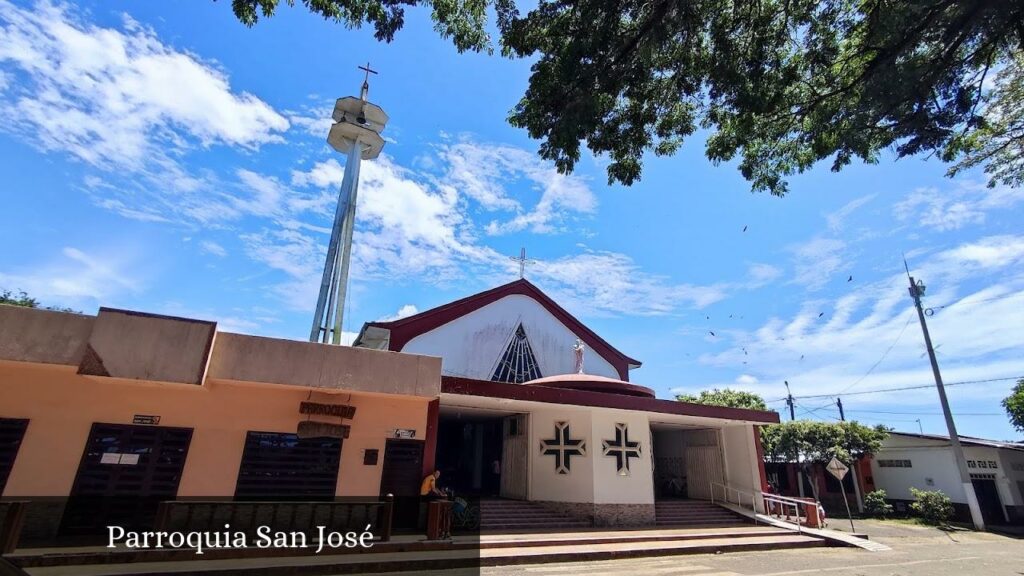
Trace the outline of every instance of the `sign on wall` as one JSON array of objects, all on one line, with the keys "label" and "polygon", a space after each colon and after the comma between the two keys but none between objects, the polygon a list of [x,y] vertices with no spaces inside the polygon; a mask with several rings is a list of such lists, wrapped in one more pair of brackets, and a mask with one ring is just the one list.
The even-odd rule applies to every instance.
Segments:
[{"label": "sign on wall", "polygon": [[332,416],[347,419],[353,419],[356,407],[350,405],[328,404],[304,401],[300,403],[300,414],[323,416]]},{"label": "sign on wall", "polygon": [[350,429],[349,425],[342,425],[313,421],[302,421],[298,423],[297,431],[297,435],[299,439],[312,438],[335,438],[344,439],[348,438]]},{"label": "sign on wall", "polygon": [[555,456],[555,471],[559,474],[569,474],[571,467],[571,456],[585,456],[586,452],[585,440],[579,439],[572,439],[568,422],[561,421],[555,423],[555,437],[547,440],[542,439],[540,443],[541,454]]},{"label": "sign on wall", "polygon": [[393,437],[397,439],[414,439],[416,434],[416,429],[396,429],[394,432]]},{"label": "sign on wall", "polygon": [[158,425],[160,421],[160,416],[156,415],[134,415],[133,418],[132,424],[139,425]]},{"label": "sign on wall", "polygon": [[641,455],[640,442],[636,441],[630,441],[628,437],[628,428],[627,424],[621,423],[615,423],[615,437],[611,440],[603,440],[603,455],[608,456],[613,456],[616,460],[616,466],[618,475],[623,476],[629,475],[630,471],[629,466],[629,458],[639,458]]}]

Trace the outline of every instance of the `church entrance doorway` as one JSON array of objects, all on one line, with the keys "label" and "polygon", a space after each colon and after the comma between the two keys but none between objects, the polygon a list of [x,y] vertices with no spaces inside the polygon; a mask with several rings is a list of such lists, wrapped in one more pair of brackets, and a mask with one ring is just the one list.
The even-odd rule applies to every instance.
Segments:
[{"label": "church entrance doorway", "polygon": [[711,499],[712,483],[725,483],[724,467],[717,429],[697,429],[652,423],[651,431],[653,451],[655,490],[655,499],[689,498],[694,499]]},{"label": "church entrance doorway", "polygon": [[437,468],[441,471],[440,485],[460,495],[480,497],[500,497],[526,499],[527,441],[526,415],[498,413],[486,410],[442,407],[439,417],[436,457]]}]

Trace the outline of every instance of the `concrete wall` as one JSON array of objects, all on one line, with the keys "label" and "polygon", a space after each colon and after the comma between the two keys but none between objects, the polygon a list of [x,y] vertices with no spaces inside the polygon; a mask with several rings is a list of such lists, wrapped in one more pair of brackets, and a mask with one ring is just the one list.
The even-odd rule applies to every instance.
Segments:
[{"label": "concrete wall", "polygon": [[[530,411],[530,475],[529,500],[542,502],[560,512],[591,520],[598,526],[614,527],[649,526],[654,524],[654,497],[652,453],[648,419],[646,413],[594,408],[589,410],[566,406],[562,409]],[[541,455],[541,440],[553,438],[557,421],[569,421],[572,438],[586,440],[586,457],[572,457],[570,474],[557,474],[553,456]],[[603,440],[614,440],[616,423],[626,423],[630,442],[640,442],[641,457],[630,459],[629,475],[619,475],[614,457],[603,455]]]},{"label": "concrete wall", "polygon": [[[939,447],[918,447],[885,449],[881,450],[872,459],[872,475],[875,487],[886,491],[887,498],[898,500],[914,500],[909,489],[912,487],[924,490],[940,490],[950,497],[953,502],[966,503],[966,497],[951,449]],[[913,465],[909,468],[880,467],[878,460],[909,459]],[[931,486],[927,480],[932,479]]]},{"label": "concrete wall", "polygon": [[[574,373],[575,358],[573,347],[577,336],[535,300],[523,295],[510,295],[411,340],[403,347],[402,352],[443,357],[443,374],[486,380],[490,380],[498,361],[517,326],[522,323],[536,360],[543,376]],[[620,376],[609,361],[588,348],[585,354],[585,373],[615,378]]]},{"label": "concrete wall", "polygon": [[[298,422],[307,418],[298,412],[299,403],[309,398],[309,391],[301,388],[209,380],[205,386],[172,385],[79,376],[74,368],[21,363],[0,362],[0,417],[26,418],[30,421],[3,496],[8,497],[67,496],[72,486],[90,428],[93,422],[131,424],[134,414],[159,415],[161,426],[194,428],[178,496],[232,496],[247,431],[294,433]],[[395,428],[412,428],[422,438],[426,425],[428,399],[377,394],[337,394],[313,393],[311,400],[328,403],[349,403],[357,408],[348,439],[344,441],[337,490],[339,496],[376,496],[379,488],[382,460],[375,466],[362,465],[363,450],[375,448],[383,452],[385,441]]]},{"label": "concrete wall", "polygon": [[[529,421],[530,431],[530,471],[529,500],[567,502],[581,502],[590,503],[594,501],[594,464],[595,444],[592,425],[591,412],[568,406],[547,410],[531,410]],[[570,424],[570,437],[574,439],[582,439],[586,441],[586,455],[570,457],[571,466],[569,474],[557,474],[554,456],[541,455],[541,440],[555,438],[555,422],[564,421]]]},{"label": "concrete wall", "polygon": [[727,426],[722,429],[721,435],[727,485],[752,494],[761,490],[761,482],[759,464],[754,441],[754,432],[753,425],[745,424]]},{"label": "concrete wall", "polygon": [[[649,423],[646,415],[642,413],[610,410],[594,410],[591,422],[592,426],[591,435],[594,440],[594,503],[635,504],[653,504],[653,465]],[[629,475],[618,475],[615,457],[603,455],[603,440],[615,440],[615,430],[618,423],[627,424],[629,440],[640,444],[640,457],[629,459]]]},{"label": "concrete wall", "polygon": [[209,367],[209,377],[215,379],[300,386],[330,390],[359,391],[436,398],[440,393],[440,358],[341,346],[335,346],[227,333],[218,333]]},{"label": "concrete wall", "polygon": [[82,357],[96,317],[93,316],[5,305],[0,305],[0,360],[6,360],[52,364],[77,365]]}]

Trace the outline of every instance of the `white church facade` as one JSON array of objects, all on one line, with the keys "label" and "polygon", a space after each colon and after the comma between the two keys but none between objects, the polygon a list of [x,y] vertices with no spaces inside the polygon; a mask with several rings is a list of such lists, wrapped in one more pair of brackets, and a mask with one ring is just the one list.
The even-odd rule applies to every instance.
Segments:
[{"label": "white church facade", "polygon": [[713,492],[721,495],[726,486],[756,496],[766,487],[757,426],[779,422],[777,413],[698,405],[656,398],[653,390],[630,382],[630,370],[640,367],[640,362],[624,354],[573,317],[529,281],[522,279],[403,319],[365,324],[353,346],[439,357],[442,363],[441,393],[428,418],[423,470],[440,469],[443,482],[459,493],[535,502],[601,526],[650,526],[659,521],[660,501],[711,500]]}]

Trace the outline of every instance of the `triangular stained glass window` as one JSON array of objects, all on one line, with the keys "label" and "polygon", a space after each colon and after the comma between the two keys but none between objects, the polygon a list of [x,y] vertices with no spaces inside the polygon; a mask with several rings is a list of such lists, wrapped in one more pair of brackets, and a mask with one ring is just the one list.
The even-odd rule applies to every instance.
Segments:
[{"label": "triangular stained glass window", "polygon": [[542,376],[522,324],[518,325],[503,355],[499,360],[491,380],[510,383],[521,383],[543,377]]}]

